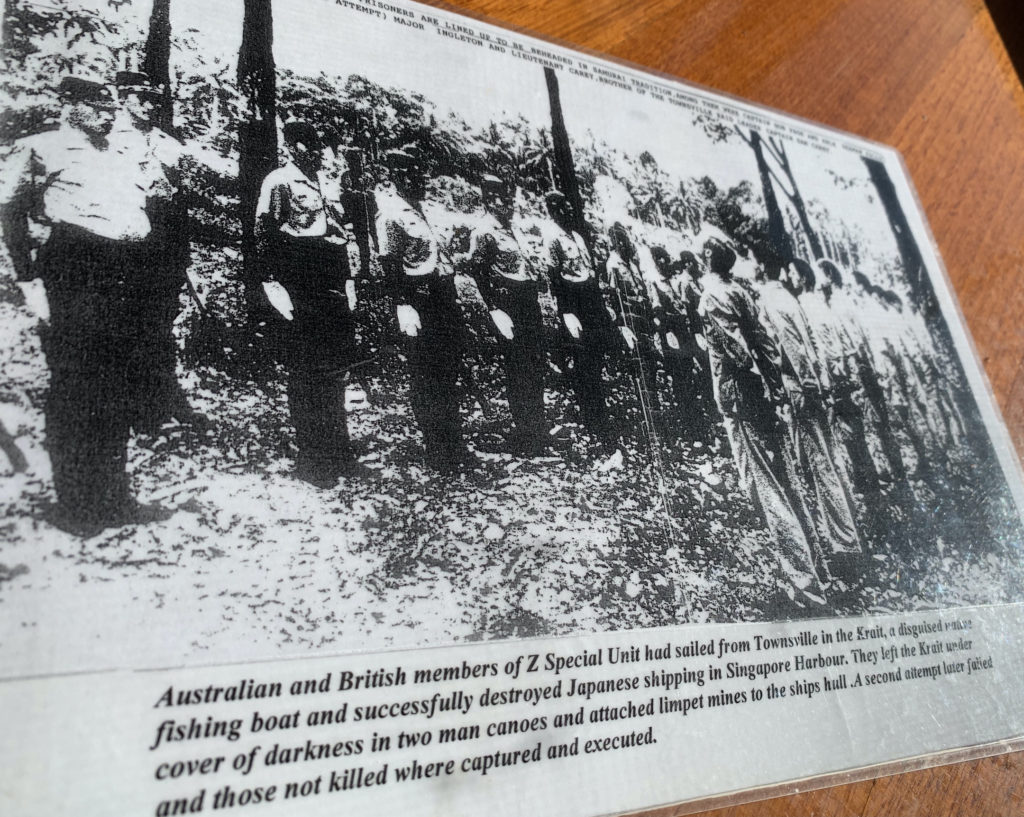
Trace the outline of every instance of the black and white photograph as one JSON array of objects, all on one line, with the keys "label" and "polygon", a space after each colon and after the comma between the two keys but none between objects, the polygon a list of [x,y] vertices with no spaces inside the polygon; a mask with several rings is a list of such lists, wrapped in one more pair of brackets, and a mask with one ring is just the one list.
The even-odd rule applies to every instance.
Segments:
[{"label": "black and white photograph", "polygon": [[8,678],[110,668],[192,665],[685,625],[832,618],[1023,601],[1019,466],[993,434],[993,410],[936,258],[893,151],[616,64],[404,2],[305,0],[9,0],[4,5],[0,122],[0,672]]}]

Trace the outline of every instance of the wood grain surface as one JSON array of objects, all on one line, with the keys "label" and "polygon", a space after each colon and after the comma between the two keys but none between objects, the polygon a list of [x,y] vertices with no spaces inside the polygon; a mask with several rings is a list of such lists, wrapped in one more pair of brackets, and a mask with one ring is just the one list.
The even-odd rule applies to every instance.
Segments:
[{"label": "wood grain surface", "polygon": [[[985,368],[1019,451],[1024,450],[1024,95],[1024,90],[988,11],[982,0],[676,0],[462,0],[455,4],[433,3],[529,30],[830,125],[898,148],[905,158]],[[967,815],[1024,814],[1024,753],[1015,753],[706,812],[717,817],[759,815]],[[658,814],[687,812],[683,807]]]}]

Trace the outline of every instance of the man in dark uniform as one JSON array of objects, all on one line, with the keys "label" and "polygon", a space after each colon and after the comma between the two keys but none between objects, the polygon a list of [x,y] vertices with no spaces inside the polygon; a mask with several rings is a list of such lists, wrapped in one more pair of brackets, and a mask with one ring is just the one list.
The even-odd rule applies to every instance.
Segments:
[{"label": "man in dark uniform", "polygon": [[493,322],[506,378],[508,400],[514,426],[510,441],[513,453],[529,457],[546,453],[549,443],[548,427],[544,406],[544,374],[546,367],[542,343],[543,325],[539,302],[539,283],[513,230],[514,189],[495,176],[486,175],[481,182],[481,193],[488,216],[471,234],[469,250],[458,262],[475,281]]},{"label": "man in dark uniform", "polygon": [[290,159],[264,179],[256,215],[256,238],[265,277],[264,290],[279,316],[273,334],[273,348],[288,372],[287,397],[298,450],[295,475],[318,487],[332,487],[340,477],[363,477],[370,471],[356,460],[349,437],[345,399],[347,369],[354,363],[355,330],[346,289],[349,281],[347,242],[341,234],[332,202],[325,197],[321,176],[323,168],[323,144],[315,129],[305,122],[286,122],[282,133]]},{"label": "man in dark uniform", "polygon": [[[138,325],[135,290],[141,277],[147,275],[150,223],[146,209],[154,180],[145,170],[109,148],[108,137],[114,120],[115,102],[106,85],[68,76],[58,86],[63,105],[61,128],[20,141],[10,159],[12,186],[3,196],[3,233],[17,275],[24,280],[41,277],[48,297],[50,318],[41,340],[51,376],[44,412],[57,504],[51,521],[65,530],[88,537],[105,528],[167,517],[162,509],[139,505],[132,496],[126,471],[127,443],[136,413],[137,394],[131,383],[130,353],[149,341]],[[49,234],[36,250],[32,226]]]},{"label": "man in dark uniform", "polygon": [[152,228],[147,242],[150,249],[147,274],[141,278],[135,291],[138,296],[134,310],[145,340],[132,354],[130,379],[138,394],[138,416],[133,424],[138,432],[153,433],[171,419],[206,430],[209,421],[190,406],[176,373],[177,347],[172,326],[180,310],[179,298],[186,279],[189,262],[189,221],[183,181],[185,149],[178,140],[154,126],[154,115],[161,90],[151,85],[146,73],[123,71],[117,74],[116,85],[127,120],[111,135],[112,148],[123,154],[126,160],[146,169],[155,179],[146,207]]},{"label": "man in dark uniform", "polygon": [[447,474],[476,467],[477,462],[463,440],[458,382],[464,354],[463,321],[458,304],[453,272],[450,264],[441,262],[439,242],[423,214],[423,203],[426,193],[426,179],[417,150],[411,146],[404,150],[393,150],[386,156],[392,183],[379,190],[376,196],[376,229],[381,263],[386,285],[393,297],[400,332],[405,336],[410,370],[410,400],[413,413],[423,436],[427,465]]},{"label": "man in dark uniform", "polygon": [[573,229],[571,215],[567,199],[561,192],[553,191],[546,198],[549,213],[560,230],[548,244],[548,259],[552,293],[555,298],[559,316],[559,333],[565,352],[565,358],[570,365],[569,379],[577,399],[583,425],[594,434],[606,449],[615,450],[614,437],[610,427],[605,393],[602,378],[609,333],[611,326],[598,283],[591,254],[583,237]]}]

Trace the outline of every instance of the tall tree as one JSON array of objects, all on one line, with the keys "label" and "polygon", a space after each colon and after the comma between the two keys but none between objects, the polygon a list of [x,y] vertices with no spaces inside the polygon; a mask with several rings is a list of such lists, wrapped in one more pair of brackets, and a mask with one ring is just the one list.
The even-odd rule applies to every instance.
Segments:
[{"label": "tall tree", "polygon": [[772,174],[795,210],[815,259],[820,259],[824,257],[824,252],[819,238],[811,223],[806,206],[796,182],[783,139],[770,136],[763,143],[769,154],[778,165],[785,177],[784,183],[776,174]]},{"label": "tall tree", "polygon": [[884,164],[877,160],[867,157],[862,157],[866,165],[873,184],[883,205],[897,244],[908,286],[914,303],[918,305],[925,314],[929,314],[936,306],[933,291],[927,278],[923,258],[898,199],[894,186]]},{"label": "tall tree", "polygon": [[[980,418],[978,406],[974,393],[968,386],[968,380],[948,324],[944,319],[922,255],[885,165],[878,160],[862,157],[885,210],[897,244],[912,302],[925,318],[927,328],[941,351],[942,366],[941,377],[954,387],[952,393],[966,424],[967,433],[978,455],[994,463],[997,459],[992,440]],[[1005,490],[1005,482],[1000,481],[992,490],[1001,492]]]},{"label": "tall tree", "polygon": [[784,219],[776,197],[771,177],[771,172],[764,155],[763,141],[759,133],[752,129],[749,137],[743,136],[754,152],[760,178],[762,185],[765,204],[768,212],[768,238],[779,258],[787,263],[792,260],[792,244],[786,229]]},{"label": "tall tree", "polygon": [[[807,208],[797,184],[784,142],[781,138],[770,136],[764,138],[755,130],[751,129],[749,134],[736,125],[731,126],[700,113],[694,120],[694,124],[699,125],[714,142],[725,142],[737,134],[751,148],[755,155],[762,184],[773,240],[777,240],[779,226],[785,224],[780,212],[776,215],[778,206],[775,190],[775,185],[786,196],[796,214],[802,232],[814,259],[822,259],[825,255],[820,239],[812,225]],[[792,247],[788,237],[782,247]]]},{"label": "tall tree", "polygon": [[568,201],[572,212],[574,228],[581,236],[588,237],[589,235],[584,215],[583,203],[561,106],[559,84],[555,70],[545,66],[544,71],[548,91],[552,123],[551,135],[553,144],[555,164],[555,175],[558,188]]},{"label": "tall tree", "polygon": [[171,35],[170,10],[170,0],[154,0],[149,23],[149,30],[141,69],[146,73],[153,84],[161,88],[161,98],[155,113],[156,125],[165,132],[174,135],[173,115],[174,113],[170,71]]},{"label": "tall tree", "polygon": [[255,212],[263,179],[278,165],[276,86],[276,68],[273,53],[273,21],[271,0],[245,0],[242,36],[238,62],[238,86],[246,105],[246,116],[239,124],[239,201],[242,232],[243,278],[248,317],[251,327],[257,326],[265,306],[259,291],[260,284],[255,255]]},{"label": "tall tree", "polygon": [[[768,199],[776,201],[772,180],[776,183],[791,204],[797,216],[814,259],[824,258],[824,252],[819,238],[811,223],[806,206],[796,182],[784,142],[781,138],[769,136],[766,140],[755,130],[751,130],[749,136],[737,127],[736,131],[752,149],[755,154],[769,212],[769,224],[771,228],[774,217]],[[785,181],[775,172],[767,161],[767,157],[772,158],[785,177]],[[783,224],[780,213],[779,217],[779,227]],[[777,236],[772,233],[772,239],[777,240]],[[789,246],[788,241],[784,246]]]}]

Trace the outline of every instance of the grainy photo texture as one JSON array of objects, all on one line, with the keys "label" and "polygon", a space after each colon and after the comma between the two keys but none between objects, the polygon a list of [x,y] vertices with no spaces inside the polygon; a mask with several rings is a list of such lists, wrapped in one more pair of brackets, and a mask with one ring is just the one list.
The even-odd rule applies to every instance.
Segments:
[{"label": "grainy photo texture", "polygon": [[217,661],[709,622],[784,620],[1021,601],[1020,514],[937,297],[942,274],[928,265],[910,199],[897,193],[892,156],[828,132],[473,22],[460,26],[424,7],[367,1],[7,0],[3,25],[0,310],[0,504],[0,655],[7,676],[107,667]]}]

